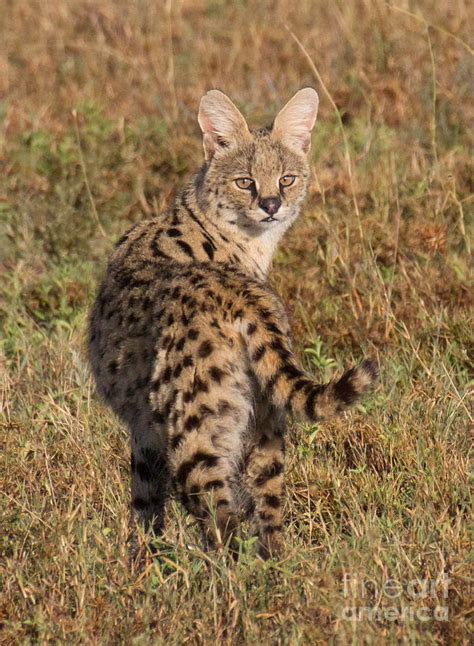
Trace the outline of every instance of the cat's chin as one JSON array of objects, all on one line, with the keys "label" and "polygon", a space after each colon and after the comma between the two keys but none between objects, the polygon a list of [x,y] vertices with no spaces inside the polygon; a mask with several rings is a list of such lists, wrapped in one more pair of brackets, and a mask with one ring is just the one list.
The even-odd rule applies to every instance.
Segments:
[{"label": "cat's chin", "polygon": [[270,230],[282,227],[286,229],[295,219],[297,215],[297,210],[292,208],[284,207],[278,211],[275,215],[270,215],[261,209],[244,212],[235,213],[229,209],[222,213],[227,224],[241,229],[252,236],[261,235]]}]

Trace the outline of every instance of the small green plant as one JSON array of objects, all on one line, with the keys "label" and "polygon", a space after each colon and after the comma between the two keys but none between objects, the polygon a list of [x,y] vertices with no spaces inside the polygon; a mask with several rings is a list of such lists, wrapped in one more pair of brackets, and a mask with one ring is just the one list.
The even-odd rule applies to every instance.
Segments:
[{"label": "small green plant", "polygon": [[337,365],[335,360],[328,356],[328,350],[321,338],[317,337],[312,341],[311,345],[305,348],[304,352],[308,359],[311,367],[318,370],[322,379],[326,379],[328,370],[336,367]]}]

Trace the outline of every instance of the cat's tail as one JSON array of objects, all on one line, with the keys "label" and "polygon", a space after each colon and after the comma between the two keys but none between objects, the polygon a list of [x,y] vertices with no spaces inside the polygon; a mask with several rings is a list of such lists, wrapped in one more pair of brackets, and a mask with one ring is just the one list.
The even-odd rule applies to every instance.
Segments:
[{"label": "cat's tail", "polygon": [[297,418],[311,423],[334,416],[353,405],[372,388],[378,377],[378,369],[374,360],[368,359],[345,372],[340,379],[324,384],[317,383],[301,369],[292,351],[287,338],[275,320],[257,320],[253,318],[242,322],[241,332],[246,344],[251,368],[261,387],[276,407],[286,409]]}]

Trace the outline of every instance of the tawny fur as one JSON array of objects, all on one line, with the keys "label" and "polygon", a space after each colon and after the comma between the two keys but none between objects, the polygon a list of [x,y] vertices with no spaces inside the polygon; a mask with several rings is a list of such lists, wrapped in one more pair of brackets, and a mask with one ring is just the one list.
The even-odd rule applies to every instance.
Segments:
[{"label": "tawny fur", "polygon": [[[198,119],[203,131],[206,163],[179,194],[171,210],[154,219],[139,222],[118,241],[91,314],[89,343],[90,359],[99,392],[131,430],[132,505],[139,518],[158,533],[162,529],[165,501],[172,490],[201,524],[210,543],[226,542],[244,515],[252,516],[263,554],[275,554],[281,541],[281,499],[283,482],[285,414],[312,422],[336,414],[353,403],[372,386],[377,374],[373,362],[367,361],[347,372],[338,382],[321,385],[304,373],[293,354],[284,307],[267,282],[267,272],[278,241],[297,216],[306,192],[309,168],[306,156],[317,111],[317,96],[313,89],[300,91],[277,116],[273,127],[250,132],[241,114],[224,94],[211,90],[202,100]],[[237,187],[235,179],[250,178],[254,182],[248,190]]]}]

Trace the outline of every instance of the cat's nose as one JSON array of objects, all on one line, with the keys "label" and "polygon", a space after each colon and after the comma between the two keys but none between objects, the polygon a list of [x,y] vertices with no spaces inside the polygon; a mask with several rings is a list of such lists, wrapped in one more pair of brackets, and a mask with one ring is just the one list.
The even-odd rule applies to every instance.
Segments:
[{"label": "cat's nose", "polygon": [[258,203],[258,206],[267,213],[272,216],[277,213],[281,205],[281,201],[279,197],[270,197],[266,198],[261,198]]}]

